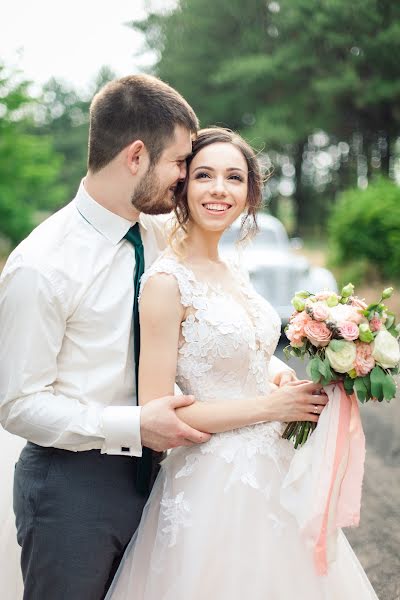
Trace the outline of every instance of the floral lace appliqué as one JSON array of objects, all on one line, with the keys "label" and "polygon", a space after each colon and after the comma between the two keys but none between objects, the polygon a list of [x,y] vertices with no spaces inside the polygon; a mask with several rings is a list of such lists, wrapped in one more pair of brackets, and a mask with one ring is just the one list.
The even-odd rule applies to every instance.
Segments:
[{"label": "floral lace appliqu\u00e9", "polygon": [[168,547],[173,547],[176,543],[180,529],[186,527],[190,527],[192,523],[190,516],[190,507],[188,502],[184,498],[184,492],[180,492],[177,496],[173,497],[164,496],[161,501],[161,511],[164,521],[168,524],[162,529],[162,533],[167,537],[167,543]]}]

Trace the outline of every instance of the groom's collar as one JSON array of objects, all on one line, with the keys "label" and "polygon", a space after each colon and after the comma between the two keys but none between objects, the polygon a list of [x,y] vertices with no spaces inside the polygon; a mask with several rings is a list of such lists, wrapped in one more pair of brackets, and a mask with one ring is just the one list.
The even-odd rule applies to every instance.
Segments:
[{"label": "groom's collar", "polygon": [[[89,195],[84,186],[84,180],[82,180],[75,199],[76,208],[83,218],[101,234],[115,245],[119,243],[134,223],[110,211],[101,205]],[[146,230],[146,226],[143,222],[140,214],[138,219],[141,227]]]}]

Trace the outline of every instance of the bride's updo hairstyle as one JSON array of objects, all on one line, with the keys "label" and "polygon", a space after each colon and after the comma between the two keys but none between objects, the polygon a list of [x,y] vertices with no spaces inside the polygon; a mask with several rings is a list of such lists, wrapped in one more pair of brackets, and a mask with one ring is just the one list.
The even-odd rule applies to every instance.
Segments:
[{"label": "bride's updo hairstyle", "polygon": [[239,149],[247,163],[248,173],[247,182],[248,180],[247,211],[243,216],[239,239],[238,241],[242,241],[256,234],[258,230],[256,215],[262,204],[262,190],[264,181],[259,163],[255,152],[249,144],[238,134],[229,129],[218,127],[210,127],[199,131],[196,138],[193,142],[192,153],[187,159],[187,175],[184,182],[179,186],[175,195],[175,213],[176,219],[169,237],[170,243],[176,252],[181,253],[188,230],[188,225],[190,221],[190,215],[187,198],[188,185],[190,165],[195,156],[204,148],[216,143],[228,143]]}]

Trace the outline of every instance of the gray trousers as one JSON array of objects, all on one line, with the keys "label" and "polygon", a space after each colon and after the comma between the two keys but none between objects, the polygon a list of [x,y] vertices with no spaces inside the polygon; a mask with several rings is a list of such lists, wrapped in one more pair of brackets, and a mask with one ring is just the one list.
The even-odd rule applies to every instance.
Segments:
[{"label": "gray trousers", "polygon": [[21,563],[25,589],[24,600],[99,600],[103,599],[116,571],[125,549],[138,525],[146,499],[135,491],[136,459],[122,456],[109,456],[96,451],[73,452],[51,448],[44,448],[28,442],[22,452],[15,469],[14,488],[14,510],[16,517],[18,543],[22,546]]}]

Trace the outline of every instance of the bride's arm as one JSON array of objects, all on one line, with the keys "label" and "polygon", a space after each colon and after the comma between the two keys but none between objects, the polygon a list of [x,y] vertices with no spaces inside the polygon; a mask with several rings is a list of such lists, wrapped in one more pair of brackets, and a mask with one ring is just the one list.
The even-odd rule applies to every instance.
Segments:
[{"label": "bride's arm", "polygon": [[[142,293],[140,305],[141,346],[139,376],[139,401],[141,405],[159,397],[173,395],[177,362],[180,328],[185,309],[181,306],[178,286],[174,276],[159,274],[148,279]],[[262,421],[287,421],[304,420],[317,421],[317,415],[312,413],[312,403],[326,404],[323,396],[312,397],[310,392],[321,387],[314,384],[301,382],[282,387],[266,396],[260,396],[243,400],[195,402],[190,406],[177,409],[177,413],[180,419],[197,430],[209,433],[215,433],[234,429]]]}]

